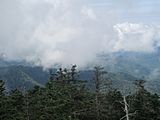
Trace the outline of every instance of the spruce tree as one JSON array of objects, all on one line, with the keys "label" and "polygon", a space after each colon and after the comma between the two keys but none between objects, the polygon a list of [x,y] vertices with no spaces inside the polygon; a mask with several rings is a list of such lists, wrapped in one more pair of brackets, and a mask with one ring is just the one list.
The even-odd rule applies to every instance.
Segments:
[{"label": "spruce tree", "polygon": [[6,120],[7,113],[6,110],[6,100],[5,89],[5,85],[4,87],[5,84],[3,80],[0,80],[0,120]]}]

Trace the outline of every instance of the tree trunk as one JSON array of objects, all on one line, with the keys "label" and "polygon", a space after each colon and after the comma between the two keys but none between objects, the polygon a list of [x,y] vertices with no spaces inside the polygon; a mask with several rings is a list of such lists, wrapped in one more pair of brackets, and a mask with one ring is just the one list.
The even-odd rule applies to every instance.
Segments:
[{"label": "tree trunk", "polygon": [[126,119],[129,120],[129,117],[128,106],[126,99],[125,95],[124,97],[123,95],[123,99],[125,107]]},{"label": "tree trunk", "polygon": [[97,115],[96,114],[97,120],[100,120],[100,102],[99,98],[100,90],[100,68],[96,68],[95,73],[95,91],[96,91],[95,95],[96,109],[96,113]]}]

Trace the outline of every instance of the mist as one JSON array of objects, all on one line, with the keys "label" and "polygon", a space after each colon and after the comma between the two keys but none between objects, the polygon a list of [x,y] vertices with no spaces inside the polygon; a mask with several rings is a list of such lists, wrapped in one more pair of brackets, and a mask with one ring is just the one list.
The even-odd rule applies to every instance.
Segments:
[{"label": "mist", "polygon": [[[109,53],[121,51],[144,52],[154,52],[156,47],[160,47],[160,28],[157,16],[159,16],[158,10],[158,6],[153,8],[152,8],[146,4],[150,1],[137,2],[129,1],[122,0],[122,1],[118,8],[117,3],[109,0],[100,0],[99,2],[88,0],[13,0],[15,1],[7,0],[1,0],[0,3],[0,52],[3,56],[4,54],[7,60],[25,60],[28,62],[33,62],[37,65],[41,65],[47,68],[53,65],[59,64],[64,65],[77,64],[80,66],[84,66],[96,60],[97,58],[97,54],[104,53]],[[154,4],[160,4],[160,2],[156,1],[155,0]]]}]

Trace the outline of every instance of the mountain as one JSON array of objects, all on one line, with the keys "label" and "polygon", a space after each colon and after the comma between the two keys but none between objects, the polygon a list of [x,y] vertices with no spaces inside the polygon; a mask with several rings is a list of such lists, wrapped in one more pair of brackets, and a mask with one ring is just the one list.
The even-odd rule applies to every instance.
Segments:
[{"label": "mountain", "polygon": [[[7,90],[11,90],[17,88],[25,89],[24,88],[24,87],[27,89],[34,88],[32,87],[36,85],[43,86],[44,86],[47,81],[48,81],[49,77],[49,73],[48,71],[44,71],[42,67],[37,67],[18,65],[13,65],[11,66],[6,66],[0,67],[0,79],[4,80],[5,81]],[[113,86],[116,88],[121,89],[121,86],[124,85],[128,86],[132,85],[133,81],[136,79],[135,77],[125,73],[120,72],[122,73],[108,73],[107,76],[109,80],[112,80]],[[84,70],[79,72],[79,79],[88,81],[87,82],[87,86],[91,87],[92,88],[94,87],[94,83],[93,78],[94,75],[93,70]],[[104,82],[106,82],[105,80]],[[132,88],[133,90],[133,87]]]},{"label": "mountain", "polygon": [[[131,88],[132,90],[134,89],[134,85],[133,84],[135,79],[143,79],[147,81],[146,84],[146,88],[151,91],[154,92],[160,93],[160,80],[159,82],[160,74],[160,51],[158,48],[156,52],[149,53],[127,52],[124,51],[107,54],[102,54],[98,56],[99,62],[103,65],[105,69],[108,73],[107,78],[113,81],[112,82],[113,86],[119,89],[123,89],[125,87]],[[0,79],[5,80],[6,84],[6,86],[8,90],[23,86],[27,88],[31,88],[35,85],[38,85],[43,86],[47,82],[49,77],[49,73],[46,69],[44,71],[42,67],[34,66],[31,64],[24,61],[7,61],[4,59],[0,59]],[[80,79],[88,81],[87,84],[89,86],[93,86],[93,70],[89,70],[85,69],[87,70],[81,70],[79,74]]]},{"label": "mountain", "polygon": [[138,79],[144,79],[147,81],[146,84],[146,88],[154,92],[160,92],[160,53],[159,48],[156,52],[148,53],[130,52],[120,51],[122,52],[117,52],[110,54],[104,54],[100,56],[103,64],[106,70],[111,72],[116,73],[122,72],[129,75],[133,76]]},{"label": "mountain", "polygon": [[[108,85],[109,84],[114,88],[121,90],[125,90],[126,89],[130,91],[128,92],[134,91],[135,87],[134,84],[135,80],[139,79],[129,74],[121,72],[114,73],[110,72],[106,72],[108,73],[104,75],[104,78],[107,78],[105,79],[101,82],[105,85]],[[80,71],[80,74],[79,75],[81,80],[85,80],[87,81],[87,85],[92,88],[94,87],[94,74],[93,70],[87,70],[83,71]]]},{"label": "mountain", "polygon": [[13,66],[6,66],[0,67],[0,79],[4,80],[5,81],[7,90],[11,90],[16,88],[20,88],[25,89],[23,88],[21,87],[25,87],[26,90],[27,89],[31,88],[36,85],[42,86],[47,82],[49,75],[49,73],[45,71],[44,71],[42,67],[38,67],[22,66],[18,66],[20,65],[16,66],[15,65]]},{"label": "mountain", "polygon": [[110,71],[115,72],[123,72],[131,74],[137,77],[142,77],[148,75],[153,71],[156,69],[159,69],[160,63],[160,54],[156,53],[157,52],[151,53],[146,53],[128,52],[116,52],[111,54],[101,55],[101,59],[104,65],[104,67]]}]

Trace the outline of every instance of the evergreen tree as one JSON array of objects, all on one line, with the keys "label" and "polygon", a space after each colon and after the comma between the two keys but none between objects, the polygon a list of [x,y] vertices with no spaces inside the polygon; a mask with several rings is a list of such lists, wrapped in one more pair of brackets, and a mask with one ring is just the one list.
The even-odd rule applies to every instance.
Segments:
[{"label": "evergreen tree", "polygon": [[64,69],[60,68],[55,74],[51,72],[51,76],[49,82],[43,87],[36,86],[30,90],[21,91],[17,89],[10,91],[8,95],[5,92],[4,82],[0,79],[0,119],[3,120],[122,120],[126,119],[131,120],[160,120],[160,100],[158,95],[150,93],[146,90],[144,85],[145,81],[143,80],[136,80],[135,84],[137,88],[137,90],[134,94],[130,95],[122,95],[120,91],[116,90],[105,84],[106,79],[105,72],[102,67],[98,66],[94,68],[94,75],[95,89],[87,89],[86,82],[78,79],[78,73],[75,65],[68,69]]},{"label": "evergreen tree", "polygon": [[52,119],[57,120],[66,120],[75,119],[79,116],[77,116],[77,111],[79,111],[82,107],[82,101],[84,97],[83,96],[85,92],[84,91],[85,88],[83,82],[77,79],[77,74],[76,65],[75,65],[69,70],[60,68],[55,74],[53,73],[51,73],[51,80],[47,83],[45,91],[45,100],[44,102],[46,106],[47,113],[50,113],[46,116],[51,116],[48,118]]},{"label": "evergreen tree", "polygon": [[5,88],[4,84],[5,86],[5,84],[3,80],[0,80],[0,120],[5,120],[6,118],[6,114],[7,116],[6,111],[6,101]]},{"label": "evergreen tree", "polygon": [[156,120],[160,119],[160,115],[159,117],[160,111],[160,105],[159,96],[156,94],[152,94],[145,89],[144,85],[145,81],[143,80],[137,80],[135,84],[137,87],[137,92],[131,96],[130,97],[131,102],[130,105],[131,105],[130,110],[131,112],[135,111],[135,115],[132,116],[132,119],[135,120]]},{"label": "evergreen tree", "polygon": [[103,68],[104,67],[98,66],[97,65],[94,69],[94,74],[93,78],[95,86],[94,91],[90,92],[90,93],[92,97],[91,97],[87,100],[91,103],[89,103],[90,106],[88,107],[90,107],[88,111],[86,113],[88,116],[89,120],[91,119],[94,120],[100,120],[107,119],[106,113],[106,109],[104,108],[103,104],[105,100],[105,93],[102,92],[104,88],[103,83],[105,79],[104,75],[106,74],[106,73]]},{"label": "evergreen tree", "polygon": [[7,110],[7,119],[10,120],[10,119],[13,120],[25,120],[25,116],[24,107],[25,106],[24,101],[24,97],[22,93],[22,92],[17,89],[11,91],[9,96],[8,97],[7,103],[9,107]]},{"label": "evergreen tree", "polygon": [[109,90],[106,95],[105,98],[105,100],[103,102],[103,107],[105,110],[106,111],[102,113],[106,116],[106,120],[120,120],[120,118],[122,118],[125,114],[124,109],[123,111],[123,106],[125,106],[121,103],[123,103],[123,97],[120,91],[119,91],[115,89],[113,90]]},{"label": "evergreen tree", "polygon": [[34,89],[27,91],[25,95],[25,113],[27,120],[40,120],[44,117],[42,117],[45,111],[44,110],[45,106],[43,102],[43,98],[45,97],[44,94],[45,96],[43,89],[41,87],[37,86],[35,86]]}]

